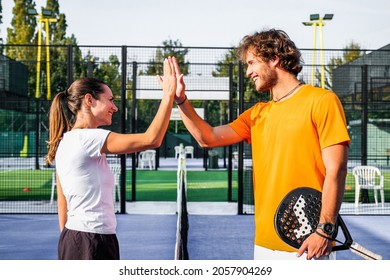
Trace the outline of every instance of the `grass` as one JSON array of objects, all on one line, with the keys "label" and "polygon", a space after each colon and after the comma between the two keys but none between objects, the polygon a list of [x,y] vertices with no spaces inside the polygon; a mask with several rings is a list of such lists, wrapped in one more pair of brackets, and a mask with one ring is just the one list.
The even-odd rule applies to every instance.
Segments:
[{"label": "grass", "polygon": [[[0,171],[0,201],[25,200],[49,200],[51,192],[51,177],[53,171],[47,170],[13,170],[11,171]],[[227,201],[228,195],[227,170],[210,170],[208,171],[187,171],[187,178],[188,183],[187,196],[188,201],[194,202]],[[136,174],[136,201],[176,201],[177,176],[176,171],[160,171],[138,170]],[[346,188],[344,196],[344,202],[354,202],[355,190],[355,185],[354,178],[350,172],[346,179]],[[390,172],[383,172],[385,180],[385,201],[390,202]],[[131,183],[131,171],[127,171],[126,178],[126,199],[131,200],[131,192],[132,188]],[[237,174],[235,170],[233,173],[233,181],[232,200],[237,201]],[[369,190],[369,199],[373,202],[373,192]]]},{"label": "grass", "polygon": [[0,201],[25,200],[37,200],[50,199],[51,189],[51,181],[52,171],[46,170],[13,170],[9,171],[0,171]]},{"label": "grass", "polygon": [[[25,200],[46,200],[50,199],[51,191],[51,177],[53,171],[47,170],[14,170],[10,171],[0,171],[0,201]],[[136,174],[136,201],[176,201],[177,189],[177,175],[176,171],[160,171],[138,170]],[[199,201],[227,201],[228,197],[228,191],[227,170],[222,170],[212,171],[187,171],[187,178],[188,185],[187,194],[188,201],[198,202]],[[131,201],[132,193],[131,178],[132,172],[127,170],[126,179],[126,199]],[[237,200],[237,182],[233,180],[233,187],[232,196],[233,200]]]},{"label": "grass", "polygon": [[[187,197],[188,201],[196,202],[221,201],[227,201],[228,197],[228,190],[227,171],[187,171]],[[176,196],[177,183],[176,178],[176,171],[137,171],[137,200],[148,201],[176,201]],[[233,181],[233,191],[232,196],[233,200],[237,200],[237,183]]]}]

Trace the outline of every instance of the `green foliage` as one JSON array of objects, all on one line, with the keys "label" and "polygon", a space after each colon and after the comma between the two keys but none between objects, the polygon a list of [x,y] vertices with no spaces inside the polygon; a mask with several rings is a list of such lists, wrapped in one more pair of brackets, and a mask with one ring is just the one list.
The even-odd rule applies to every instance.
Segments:
[{"label": "green foliage", "polygon": [[97,66],[95,62],[91,62],[94,64],[95,68],[93,72],[93,76],[105,82],[109,86],[113,93],[115,97],[119,98],[120,96],[121,84],[121,76],[119,72],[120,63],[118,57],[115,55],[111,55],[108,57],[108,61],[104,61],[98,64]]},{"label": "green foliage", "polygon": [[[324,83],[326,89],[332,89],[332,74],[334,69],[341,65],[347,64],[360,57],[363,55],[363,50],[362,52],[359,44],[352,41],[347,46],[343,48],[343,53],[341,57],[332,57],[324,68]],[[314,78],[315,76],[314,86],[321,87],[322,69],[315,68]]]},{"label": "green foliage", "polygon": [[[35,3],[31,0],[18,0],[20,1],[15,1],[15,5],[13,9],[13,13],[14,15],[11,21],[11,27],[7,29],[7,44],[14,45],[27,45],[36,43],[36,39],[34,36],[35,29],[37,25],[37,21],[35,17],[28,15],[27,10],[30,8],[35,8]],[[36,80],[35,77],[36,69],[35,64],[27,63],[36,59],[36,49],[32,48],[24,47],[5,47],[5,53],[8,57],[16,60],[27,65],[29,73],[30,73],[28,82],[29,84],[29,89],[35,89]],[[35,92],[29,92],[28,95],[33,95]]]},{"label": "green foliage", "polygon": [[[230,49],[225,55],[223,60],[219,61],[217,64],[216,70],[211,73],[215,77],[229,77],[230,70],[232,72],[233,86],[233,98],[236,99],[238,98],[238,62],[236,54],[236,49]],[[262,93],[257,92],[254,85],[253,80],[244,75],[243,76],[244,94],[244,98],[245,102],[255,103],[256,102],[262,101],[264,102],[269,100],[269,92],[260,92]]]},{"label": "green foliage", "polygon": [[[158,75],[163,75],[163,63],[164,59],[170,56],[174,56],[177,60],[182,73],[186,76],[189,72],[189,63],[187,62],[185,57],[188,53],[188,49],[183,47],[181,42],[178,40],[173,41],[171,38],[162,42],[162,47],[157,48],[155,55],[156,56],[149,61],[146,70],[140,72],[140,75],[149,75],[153,76]],[[138,119],[139,123],[138,124],[137,131],[142,132],[146,130],[153,118],[158,108],[159,102],[154,100],[138,100],[138,113],[139,111]],[[167,132],[187,131],[184,126],[182,122],[170,122]]]},{"label": "green foliage", "polygon": [[[2,21],[3,16],[2,15],[2,4],[1,0],[0,1],[0,26],[3,22]],[[0,35],[1,33],[1,27],[0,29]]]},{"label": "green foliage", "polygon": [[[329,62],[327,66],[325,69],[326,74],[325,75],[325,88],[331,89],[332,88],[332,84],[331,83],[333,70],[339,66],[349,63],[362,56],[363,52],[359,44],[354,42],[355,41],[351,41],[351,43],[345,47],[343,48],[343,52],[342,57],[332,57]],[[317,69],[316,76],[317,80],[321,81],[321,76],[318,70]]]},{"label": "green foliage", "polygon": [[[120,95],[120,88],[119,61],[117,57],[112,55],[105,61],[99,64],[92,60],[89,53],[84,59],[80,49],[77,45],[77,39],[73,33],[70,37],[66,36],[67,23],[65,14],[60,13],[60,9],[59,0],[47,0],[45,8],[53,12],[52,18],[56,18],[56,22],[50,22],[48,27],[49,31],[47,35],[43,23],[42,26],[42,43],[46,42],[46,36],[49,36],[50,48],[50,75],[51,95],[52,97],[57,93],[64,90],[68,85],[67,69],[68,53],[67,46],[72,46],[73,50],[74,70],[74,76],[77,77],[89,76],[93,75],[107,83],[112,89],[115,94]],[[36,45],[38,36],[37,25],[37,16],[28,15],[27,10],[31,8],[36,8],[33,0],[15,0],[15,5],[13,9],[14,16],[11,23],[11,27],[7,31],[8,35],[7,40],[7,44],[17,44]],[[22,62],[26,61],[29,68],[29,82],[30,96],[35,96],[36,82],[36,69],[37,49],[34,48],[10,47],[6,49],[6,56]],[[47,87],[47,70],[44,63],[47,59],[44,46],[40,54],[43,65],[41,63],[41,90],[46,93]],[[35,9],[39,12],[40,9]]]},{"label": "green foliage", "polygon": [[360,44],[353,41],[351,41],[351,43],[345,47],[343,49],[343,56],[342,63],[345,64],[349,63],[362,56],[363,54],[363,50],[362,52]]},{"label": "green foliage", "polygon": [[207,120],[210,125],[215,126],[221,125],[227,123],[227,118],[228,108],[227,110],[228,105],[228,101],[210,100],[205,104],[207,104],[207,108],[208,112],[207,116]]},{"label": "green foliage", "polygon": [[57,21],[49,24],[49,34],[45,34],[45,36],[50,36],[49,41],[51,45],[57,45],[57,47],[50,47],[50,62],[53,67],[51,67],[51,81],[52,97],[57,93],[64,90],[67,86],[67,77],[66,75],[67,71],[66,66],[67,68],[67,50],[66,45],[72,42],[73,43],[71,38],[66,37],[66,30],[67,26],[65,13],[60,13],[60,9],[59,5],[58,0],[47,0],[46,5],[46,9],[51,10],[53,14]]},{"label": "green foliage", "polygon": [[182,47],[182,43],[178,40],[173,41],[172,39],[162,41],[163,47],[156,50],[155,58],[151,59],[148,64],[150,65],[147,68],[143,73],[145,75],[163,75],[163,60],[169,56],[173,56],[176,57],[182,73],[185,75],[189,73],[188,70],[189,65],[188,62],[185,62],[185,57],[188,53],[188,49]]},{"label": "green foliage", "polygon": [[[32,43],[37,22],[35,17],[31,17],[26,11],[30,8],[35,8],[35,3],[31,0],[19,0],[15,1],[15,5],[13,9],[13,17],[11,23],[12,27],[7,29],[7,44],[28,44]],[[21,60],[26,59],[26,55],[15,52],[15,53],[6,54],[11,58]]]}]

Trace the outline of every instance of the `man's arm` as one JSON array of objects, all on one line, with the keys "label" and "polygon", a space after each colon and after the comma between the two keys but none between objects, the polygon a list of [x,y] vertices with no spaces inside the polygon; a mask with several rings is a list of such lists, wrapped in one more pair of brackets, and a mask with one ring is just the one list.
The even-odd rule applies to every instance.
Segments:
[{"label": "man's arm", "polygon": [[[347,170],[348,148],[347,143],[343,143],[327,147],[322,150],[322,158],[325,166],[326,172],[322,194],[322,206],[320,216],[319,223],[323,223],[327,222],[335,224],[337,220],[337,218],[341,205],[344,193]],[[307,259],[310,259],[314,257],[318,258],[324,255],[328,255],[331,253],[332,245],[332,241],[317,234],[313,233],[307,238],[298,251],[298,256],[301,256],[305,252],[307,252]],[[321,232],[321,234],[326,235],[325,233]]]},{"label": "man's arm", "polygon": [[198,115],[188,99],[186,99],[185,102],[178,106],[180,113],[182,119],[186,127],[193,136],[197,141],[201,147],[210,148],[222,146],[226,146],[231,145],[245,140],[240,136],[228,125],[224,125],[213,127],[205,121]]},{"label": "man's arm", "polygon": [[347,172],[348,148],[347,143],[344,143],[331,146],[323,149],[322,154],[323,161],[326,169],[326,173],[322,195],[322,208],[319,222],[322,223],[327,222],[336,223],[338,214],[340,209],[343,198],[345,187],[345,183]]},{"label": "man's arm", "polygon": [[197,114],[191,103],[187,98],[185,91],[185,86],[183,74],[182,75],[176,59],[173,61],[177,78],[177,86],[176,90],[175,101],[178,106],[181,117],[186,127],[197,141],[201,147],[208,148],[231,145],[245,140],[240,136],[228,125],[223,125],[215,127],[212,127]]}]

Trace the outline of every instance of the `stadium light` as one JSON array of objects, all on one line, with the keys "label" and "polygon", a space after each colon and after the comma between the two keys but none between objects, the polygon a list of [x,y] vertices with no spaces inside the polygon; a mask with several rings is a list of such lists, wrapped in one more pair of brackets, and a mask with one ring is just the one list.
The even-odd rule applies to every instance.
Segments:
[{"label": "stadium light", "polygon": [[333,18],[333,14],[325,14],[323,18],[323,20],[332,20]]},{"label": "stadium light", "polygon": [[316,58],[316,43],[317,39],[316,35],[317,26],[319,27],[320,31],[320,49],[321,71],[321,87],[325,89],[325,69],[324,65],[323,48],[323,31],[322,27],[325,25],[324,21],[327,20],[332,20],[334,15],[332,14],[325,14],[323,18],[322,16],[321,18],[319,14],[311,14],[310,17],[310,22],[302,22],[304,26],[313,26],[314,33],[313,36],[313,49],[312,68],[312,72],[311,83],[314,87],[315,68]]},{"label": "stadium light", "polygon": [[42,8],[42,16],[47,17],[54,17],[54,12],[51,10]]},{"label": "stadium light", "polygon": [[310,17],[310,21],[315,21],[320,19],[319,14],[311,14]]},{"label": "stadium light", "polygon": [[42,23],[45,29],[46,39],[45,37],[46,45],[46,66],[47,74],[46,72],[47,92],[46,97],[49,101],[51,98],[51,87],[50,64],[50,51],[49,47],[50,43],[49,23],[58,22],[52,10],[42,8],[42,12],[38,13],[35,8],[29,8],[26,13],[31,16],[36,16],[38,19],[38,43],[36,73],[36,92],[35,97],[40,99],[41,95],[40,89],[41,65],[41,58],[42,36]]},{"label": "stadium light", "polygon": [[31,8],[30,7],[27,11],[28,15],[37,16],[38,14],[36,10],[37,9]]}]

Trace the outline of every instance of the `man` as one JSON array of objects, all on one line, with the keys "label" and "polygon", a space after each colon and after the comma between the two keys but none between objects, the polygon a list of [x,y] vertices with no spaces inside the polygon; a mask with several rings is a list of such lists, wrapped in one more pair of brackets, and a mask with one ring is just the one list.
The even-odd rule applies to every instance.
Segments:
[{"label": "man", "polygon": [[255,211],[255,238],[254,259],[334,259],[334,253],[331,253],[332,242],[331,237],[332,233],[320,227],[308,237],[298,250],[283,242],[276,233],[274,226],[274,218],[278,205],[287,193],[299,187],[309,186],[322,192],[322,207],[318,224],[331,226],[335,225],[343,196],[347,165],[349,138],[343,109],[339,100],[333,92],[303,84],[296,78],[302,68],[300,52],[284,31],[272,29],[245,36],[238,47],[238,56],[247,66],[246,75],[253,79],[257,92],[270,91],[272,98],[269,102],[257,104],[240,115],[236,120],[229,124],[213,127],[199,117],[185,94],[185,83],[176,63],[176,73],[180,76],[175,99],[186,127],[202,147],[209,148],[230,145],[243,141],[252,145]]}]

